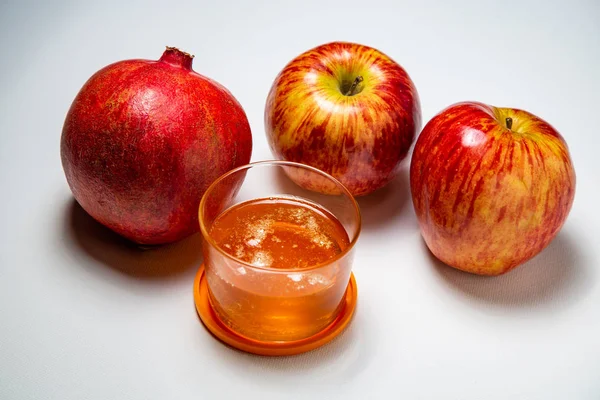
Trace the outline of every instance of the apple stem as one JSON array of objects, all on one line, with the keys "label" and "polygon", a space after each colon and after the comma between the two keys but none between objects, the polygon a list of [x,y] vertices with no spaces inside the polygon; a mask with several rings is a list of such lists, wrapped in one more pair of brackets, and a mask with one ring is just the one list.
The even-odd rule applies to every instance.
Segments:
[{"label": "apple stem", "polygon": [[506,127],[510,130],[511,130],[513,121],[512,118],[508,117],[505,119],[506,125]]},{"label": "apple stem", "polygon": [[353,96],[355,93],[355,91],[359,84],[363,81],[363,77],[359,75],[360,76],[357,76],[348,90],[345,94],[347,96]]}]

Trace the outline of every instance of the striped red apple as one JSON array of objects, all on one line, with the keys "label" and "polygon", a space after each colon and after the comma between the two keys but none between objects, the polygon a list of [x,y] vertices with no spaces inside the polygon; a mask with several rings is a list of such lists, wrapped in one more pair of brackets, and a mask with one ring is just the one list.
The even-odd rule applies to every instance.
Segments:
[{"label": "striped red apple", "polygon": [[498,108],[474,102],[466,102],[451,106],[436,115],[424,128],[415,145],[410,170],[410,182],[413,202],[423,238],[433,254],[443,262],[458,269],[481,275],[498,275],[508,271],[536,255],[549,244],[563,226],[573,202],[575,191],[575,173],[567,145],[561,135],[547,122],[525,111],[508,108]]},{"label": "striped red apple", "polygon": [[[277,158],[311,165],[331,174],[345,184],[354,195],[365,195],[387,184],[398,172],[400,163],[405,157],[421,124],[421,115],[419,99],[415,86],[404,69],[390,58],[376,49],[354,43],[334,42],[317,47],[298,56],[287,65],[276,78],[268,96],[265,113],[265,127],[271,150]],[[297,183],[310,189],[328,192],[324,182],[319,182],[299,176],[291,176]]]}]

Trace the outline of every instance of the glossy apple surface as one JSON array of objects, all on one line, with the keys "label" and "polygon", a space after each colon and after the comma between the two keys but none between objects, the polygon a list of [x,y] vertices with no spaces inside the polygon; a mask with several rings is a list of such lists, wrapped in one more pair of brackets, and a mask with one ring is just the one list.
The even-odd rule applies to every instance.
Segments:
[{"label": "glossy apple surface", "polygon": [[433,254],[447,265],[480,275],[498,275],[508,271],[536,255],[549,244],[563,226],[573,202],[575,191],[575,174],[567,145],[561,135],[547,122],[525,111],[507,108],[497,108],[480,103],[468,102],[449,106],[427,123],[416,143],[410,169],[410,182],[413,202],[423,238]]},{"label": "glossy apple surface", "polygon": [[[355,195],[365,195],[387,184],[396,174],[412,143],[421,123],[420,103],[415,86],[404,69],[386,55],[373,48],[353,43],[335,42],[317,47],[302,54],[290,62],[276,78],[268,96],[265,113],[265,125],[267,137],[272,151],[276,158],[308,164],[329,173],[341,181]],[[297,176],[292,178],[303,186],[317,190],[328,191],[320,186],[324,182],[310,181]]]}]

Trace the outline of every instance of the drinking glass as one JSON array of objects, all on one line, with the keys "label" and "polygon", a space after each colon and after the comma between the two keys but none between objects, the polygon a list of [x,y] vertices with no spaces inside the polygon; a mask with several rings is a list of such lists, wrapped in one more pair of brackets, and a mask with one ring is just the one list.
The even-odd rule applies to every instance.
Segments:
[{"label": "drinking glass", "polygon": [[[297,163],[282,161],[264,161],[239,167],[221,176],[207,189],[200,203],[199,218],[203,242],[204,266],[210,304],[221,323],[236,334],[251,340],[266,342],[288,342],[302,340],[322,332],[334,323],[345,303],[344,298],[350,279],[355,247],[361,228],[361,219],[358,204],[348,190],[333,177],[315,168]],[[225,234],[243,241],[233,246],[217,238],[216,230],[225,215],[232,215],[235,209],[259,201],[262,205],[261,211],[246,217],[251,221],[229,218],[230,225],[218,230],[221,237]],[[273,266],[271,254],[256,248],[270,231],[271,248],[276,244],[291,251],[285,265]],[[310,246],[299,247],[286,241],[293,240],[297,222],[302,235],[310,234]],[[303,182],[323,183],[323,192],[308,190],[296,184],[299,176]],[[293,220],[283,222],[276,219],[281,204],[288,208]],[[323,218],[326,223],[339,228],[334,235],[315,222],[315,217]],[[327,259],[314,261],[318,251],[332,247],[337,246]],[[291,229],[292,235],[283,234],[275,237],[278,228]],[[253,251],[254,259],[248,256],[247,251]],[[301,211],[293,211],[296,205]]]}]

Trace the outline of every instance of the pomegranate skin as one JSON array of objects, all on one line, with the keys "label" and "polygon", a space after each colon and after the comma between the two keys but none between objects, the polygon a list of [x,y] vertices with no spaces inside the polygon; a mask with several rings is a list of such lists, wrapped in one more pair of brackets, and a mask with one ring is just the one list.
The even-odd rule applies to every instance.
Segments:
[{"label": "pomegranate skin", "polygon": [[231,169],[249,162],[252,149],[252,136],[247,118],[240,104],[224,87],[192,70],[192,56],[169,46],[159,61],[141,60],[130,60],[114,63],[95,73],[84,85],[74,100],[66,117],[61,138],[61,159],[68,183],[77,202],[96,220],[129,240],[142,244],[162,244],[176,241],[198,231],[198,205],[206,189],[219,176]]}]

